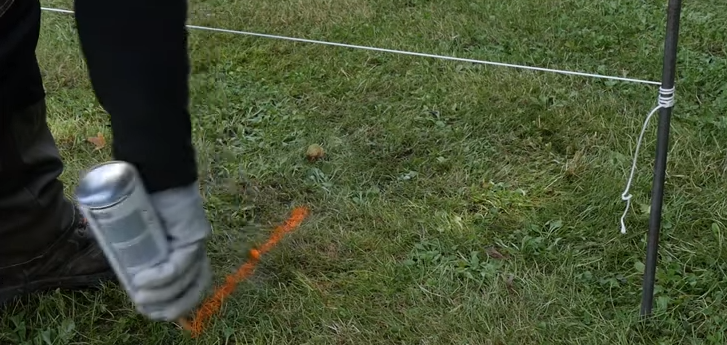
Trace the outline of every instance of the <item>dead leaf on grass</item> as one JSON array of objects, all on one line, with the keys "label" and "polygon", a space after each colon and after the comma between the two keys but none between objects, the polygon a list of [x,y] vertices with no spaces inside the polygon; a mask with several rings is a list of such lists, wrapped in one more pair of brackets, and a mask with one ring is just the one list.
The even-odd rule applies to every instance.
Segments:
[{"label": "dead leaf on grass", "polygon": [[323,147],[318,144],[313,144],[307,147],[306,156],[308,160],[312,162],[324,157],[325,153]]},{"label": "dead leaf on grass", "polygon": [[86,140],[95,145],[94,151],[99,150],[105,147],[106,145],[106,141],[102,133],[98,132],[97,136],[86,138],[88,139]]}]

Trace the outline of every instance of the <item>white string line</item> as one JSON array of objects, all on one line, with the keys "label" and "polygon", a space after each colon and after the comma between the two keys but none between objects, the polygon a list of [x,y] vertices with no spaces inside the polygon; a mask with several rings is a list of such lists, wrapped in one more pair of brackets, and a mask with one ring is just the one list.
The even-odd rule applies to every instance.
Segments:
[{"label": "white string line", "polygon": [[[188,28],[227,33],[253,36],[276,39],[341,47],[383,52],[455,61],[531,70],[569,75],[615,80],[654,85],[661,85],[660,82],[620,77],[544,68],[480,60],[462,58],[397,50],[339,43],[282,36],[249,32],[192,25],[186,25]],[[646,129],[650,120],[659,109],[673,107],[675,103],[675,88],[665,89],[660,87],[659,91],[658,104],[648,115],[644,121],[634,154],[631,170],[625,189],[621,197],[626,203],[625,211],[621,217],[621,233],[626,234],[625,219],[630,208],[632,196],[629,192],[634,177],[638,156]],[[71,10],[41,7],[46,11],[74,14]]]},{"label": "white string line", "polygon": [[675,102],[675,88],[665,89],[661,87],[659,88],[658,105],[649,113],[644,122],[642,128],[636,147],[632,163],[630,174],[624,191],[621,197],[622,201],[626,201],[626,206],[623,214],[620,219],[621,225],[621,233],[625,235],[626,231],[625,219],[630,208],[632,195],[629,192],[633,180],[640,148],[642,144],[644,134],[650,120],[657,111],[662,108],[670,108],[674,106]]},{"label": "white string line", "polygon": [[[657,85],[661,85],[661,82],[629,78],[571,71],[537,67],[481,60],[415,52],[374,47],[331,42],[267,34],[234,30],[210,27],[191,25],[185,25],[189,28],[210,31],[244,35],[299,42],[365,50],[421,57],[433,58],[437,59],[462,62],[521,69],[577,76],[606,79],[644,84]],[[74,14],[71,10],[41,7],[46,11]]]}]

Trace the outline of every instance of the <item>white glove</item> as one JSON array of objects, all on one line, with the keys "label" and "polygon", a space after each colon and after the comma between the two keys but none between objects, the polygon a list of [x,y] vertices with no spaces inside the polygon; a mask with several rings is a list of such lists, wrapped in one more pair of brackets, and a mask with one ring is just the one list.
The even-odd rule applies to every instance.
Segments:
[{"label": "white glove", "polygon": [[138,311],[151,319],[162,321],[173,321],[193,310],[200,303],[205,291],[211,285],[211,267],[205,248],[206,239],[212,231],[203,207],[197,182],[187,186],[151,193],[150,199],[165,229],[169,243],[170,254],[167,261],[136,273],[131,282],[136,291],[131,297]]}]

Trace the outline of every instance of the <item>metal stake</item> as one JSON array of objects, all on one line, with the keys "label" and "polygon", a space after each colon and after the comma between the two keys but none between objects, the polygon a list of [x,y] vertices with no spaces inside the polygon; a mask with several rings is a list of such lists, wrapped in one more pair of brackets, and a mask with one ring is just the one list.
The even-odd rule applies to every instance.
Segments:
[{"label": "metal stake", "polygon": [[[657,263],[659,236],[661,221],[664,190],[671,115],[672,107],[659,109],[659,116],[656,153],[652,191],[649,228],[647,244],[647,251],[643,281],[641,312],[642,317],[650,315],[652,311],[654,292],[655,276]],[[669,89],[675,86],[675,78],[680,15],[681,11],[681,0],[668,0],[667,21],[662,74],[662,88]]]}]

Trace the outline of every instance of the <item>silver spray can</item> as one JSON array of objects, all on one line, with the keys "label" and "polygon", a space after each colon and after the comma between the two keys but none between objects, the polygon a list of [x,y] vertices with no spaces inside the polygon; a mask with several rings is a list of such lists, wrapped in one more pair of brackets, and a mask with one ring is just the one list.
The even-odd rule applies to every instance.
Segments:
[{"label": "silver spray can", "polygon": [[112,161],[93,167],[82,176],[75,191],[80,210],[87,219],[90,227],[110,264],[128,293],[134,292],[131,280],[138,271],[158,264],[166,259],[169,254],[169,247],[163,227],[150,201],[137,170],[131,164],[120,161]]}]

